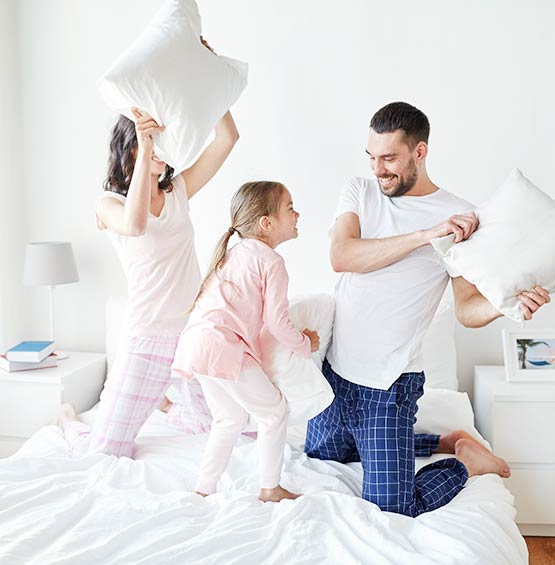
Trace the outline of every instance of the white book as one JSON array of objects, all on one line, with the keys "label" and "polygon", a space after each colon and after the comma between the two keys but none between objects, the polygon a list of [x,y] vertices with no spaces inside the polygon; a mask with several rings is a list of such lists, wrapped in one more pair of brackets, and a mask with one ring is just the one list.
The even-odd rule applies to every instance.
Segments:
[{"label": "white book", "polygon": [[0,355],[0,369],[9,372],[13,372],[30,370],[48,368],[57,366],[57,355],[53,353],[46,358],[39,362],[15,362],[7,359],[6,355]]}]

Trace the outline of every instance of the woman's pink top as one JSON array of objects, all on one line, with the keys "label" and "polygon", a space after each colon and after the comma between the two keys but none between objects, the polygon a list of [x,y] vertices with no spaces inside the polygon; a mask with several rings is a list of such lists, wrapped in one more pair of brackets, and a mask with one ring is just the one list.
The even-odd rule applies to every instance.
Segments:
[{"label": "woman's pink top", "polygon": [[289,318],[287,293],[288,287],[288,277],[283,258],[271,247],[256,239],[244,239],[229,250],[222,268],[210,280],[207,288],[197,303],[179,340],[172,369],[181,375],[190,378],[197,374],[233,380],[238,379],[242,369],[260,362],[262,357],[259,336],[263,326],[284,346],[305,357],[309,357],[311,353],[310,339],[296,329]]}]

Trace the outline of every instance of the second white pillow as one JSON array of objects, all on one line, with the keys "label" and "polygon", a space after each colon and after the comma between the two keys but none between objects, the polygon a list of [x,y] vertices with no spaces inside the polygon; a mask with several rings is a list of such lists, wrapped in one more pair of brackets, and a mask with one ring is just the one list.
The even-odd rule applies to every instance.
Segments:
[{"label": "second white pillow", "polygon": [[483,296],[504,315],[517,322],[523,322],[523,315],[516,295],[537,285],[544,287],[551,293],[555,291],[555,201],[526,178],[518,169],[514,169],[503,184],[488,201],[476,210],[480,223],[478,230],[467,240],[454,245],[454,235],[432,240],[432,245],[445,262],[452,276],[461,276],[476,286]]}]

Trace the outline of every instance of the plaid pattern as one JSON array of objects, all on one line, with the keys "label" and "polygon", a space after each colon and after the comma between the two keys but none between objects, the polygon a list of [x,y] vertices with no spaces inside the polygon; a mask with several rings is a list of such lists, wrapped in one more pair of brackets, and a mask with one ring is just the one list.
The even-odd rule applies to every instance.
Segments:
[{"label": "plaid pattern", "polygon": [[[415,441],[414,426],[418,399],[423,393],[424,373],[403,373],[387,391],[362,386],[350,382],[337,375],[326,360],[322,369],[335,394],[334,402],[324,411],[309,422],[305,449],[307,454],[312,457],[343,462],[361,461],[363,469],[363,498],[378,505],[382,510],[398,513],[413,517],[445,505],[462,489],[468,477],[466,468],[458,459],[450,458],[426,466],[415,475]],[[432,442],[430,436],[423,444]]]},{"label": "plaid pattern", "polygon": [[431,434],[414,434],[414,448],[416,457],[430,457],[437,449],[439,445],[440,436]]},{"label": "plaid pattern", "polygon": [[88,449],[89,453],[104,453],[119,456],[133,457],[135,447],[135,440],[142,426],[163,398],[170,382],[171,366],[179,336],[168,337],[131,337],[120,350],[100,398],[99,410],[90,433]]}]

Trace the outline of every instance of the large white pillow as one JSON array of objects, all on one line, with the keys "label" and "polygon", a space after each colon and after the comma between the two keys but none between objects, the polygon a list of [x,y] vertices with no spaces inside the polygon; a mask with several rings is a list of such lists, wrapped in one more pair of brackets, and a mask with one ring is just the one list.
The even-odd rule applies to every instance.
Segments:
[{"label": "large white pillow", "polygon": [[305,423],[330,405],[334,397],[331,387],[321,372],[322,362],[331,337],[334,313],[334,300],[329,294],[320,294],[296,298],[291,301],[289,311],[291,320],[300,332],[306,328],[317,331],[320,337],[320,350],[314,353],[311,358],[304,358],[283,347],[266,329],[261,332],[261,345],[263,353],[262,365],[265,371],[287,399],[288,405],[288,424],[292,425]]},{"label": "large white pillow", "polygon": [[516,295],[537,285],[542,286],[551,293],[555,291],[555,201],[527,179],[519,170],[515,169],[510,174],[502,186],[476,212],[480,223],[478,229],[468,240],[455,244],[453,235],[432,240],[433,247],[445,262],[452,276],[461,276],[476,286],[485,298],[504,315],[517,322],[523,322],[523,316]]},{"label": "large white pillow", "polygon": [[247,79],[247,64],[232,59],[215,55],[200,43],[201,21],[195,0],[167,0],[152,21],[137,40],[121,55],[101,79],[99,84],[100,92],[109,106],[133,120],[131,107],[136,106],[146,111],[167,129],[154,139],[157,155],[179,173],[192,163],[203,147],[216,123],[235,102],[245,87]]}]

